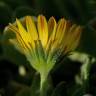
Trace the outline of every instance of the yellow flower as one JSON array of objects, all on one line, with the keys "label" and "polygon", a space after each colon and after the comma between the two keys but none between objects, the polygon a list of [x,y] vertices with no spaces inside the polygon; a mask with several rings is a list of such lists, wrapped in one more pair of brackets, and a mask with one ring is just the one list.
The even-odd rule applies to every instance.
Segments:
[{"label": "yellow flower", "polygon": [[48,75],[48,74],[55,64],[59,56],[66,54],[69,52],[74,50],[77,46],[78,45],[81,34],[81,27],[74,24],[73,25],[68,21],[63,18],[58,21],[58,23],[56,23],[56,21],[54,17],[51,17],[48,22],[47,22],[46,18],[42,15],[39,15],[36,22],[33,17],[29,16],[26,16],[24,20],[23,25],[17,18],[16,20],[16,24],[9,24],[9,29],[15,33],[17,38],[9,40],[16,46],[17,50],[18,49],[23,53],[24,53],[26,57],[34,69],[36,69],[40,74],[42,78],[46,78],[44,77]]}]

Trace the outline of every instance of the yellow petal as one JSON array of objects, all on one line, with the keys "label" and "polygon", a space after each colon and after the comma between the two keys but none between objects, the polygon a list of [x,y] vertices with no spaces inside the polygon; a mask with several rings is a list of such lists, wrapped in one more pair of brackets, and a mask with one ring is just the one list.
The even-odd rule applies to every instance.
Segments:
[{"label": "yellow petal", "polygon": [[[19,30],[15,27],[17,26],[15,26],[11,24],[10,23],[9,28],[10,30],[16,33],[16,40],[21,44],[24,44],[22,45],[24,48],[25,44],[24,42],[25,42],[20,34]],[[14,39],[13,42],[15,41]],[[11,41],[12,41],[12,40],[11,39]],[[22,42],[23,42],[24,43],[22,43]]]},{"label": "yellow petal", "polygon": [[[64,43],[65,41],[64,48],[64,52],[66,53],[75,49],[77,46],[79,42],[81,34],[81,27],[74,24],[73,26],[72,24],[72,26],[69,31],[69,32],[66,33],[66,37]],[[68,33],[68,34],[67,35],[67,33]]]},{"label": "yellow petal", "polygon": [[82,29],[79,25],[77,28],[76,27],[73,33],[73,37],[70,42],[68,48],[68,49],[73,50],[78,46],[80,40]]},{"label": "yellow petal", "polygon": [[58,39],[58,43],[62,43],[61,42],[65,34],[66,24],[66,20],[64,19],[60,19],[58,23],[56,35],[56,39]]},{"label": "yellow petal", "polygon": [[18,27],[19,33],[23,40],[24,40],[27,44],[29,40],[28,40],[29,38],[28,34],[21,23],[17,18],[16,21]]},{"label": "yellow petal", "polygon": [[27,30],[31,36],[33,40],[37,40],[38,38],[38,36],[35,24],[33,18],[30,16],[26,16],[26,22]]},{"label": "yellow petal", "polygon": [[54,17],[51,17],[48,22],[48,30],[49,34],[48,41],[46,48],[47,53],[48,52],[55,38],[56,32],[56,21]]},{"label": "yellow petal", "polygon": [[76,34],[75,29],[76,31],[77,25],[75,24],[73,25],[68,29],[70,30],[66,32],[66,35],[65,40],[67,45],[70,45],[70,41],[71,43],[74,39]]},{"label": "yellow petal", "polygon": [[25,42],[27,46],[30,46],[31,43],[32,47],[36,47],[35,46],[33,39],[33,37],[32,39],[30,35],[28,31],[27,33],[26,31],[22,25],[19,21],[20,20],[16,19],[17,24],[20,36],[21,36],[23,41]]},{"label": "yellow petal", "polygon": [[48,39],[48,29],[47,22],[45,17],[41,15],[39,15],[38,18],[38,22],[37,23],[39,24],[37,24],[39,35],[39,39],[40,39],[43,46],[45,47],[47,43]]},{"label": "yellow petal", "polygon": [[49,38],[51,37],[52,40],[54,40],[56,32],[56,21],[54,17],[51,17],[48,22],[48,26]]},{"label": "yellow petal", "polygon": [[9,22],[9,27],[8,25],[9,30],[10,30],[15,33],[19,33],[19,32],[18,28],[14,25],[10,23]]},{"label": "yellow petal", "polygon": [[[71,26],[72,27],[68,26],[67,27],[67,28],[65,32],[65,36],[63,38],[62,47],[62,51],[63,49],[65,53],[66,52],[70,50],[68,49],[70,45],[70,43],[72,40],[73,37],[74,39],[73,34],[73,33],[75,29],[77,26],[75,25]],[[69,27],[69,28],[68,29],[68,27]]]}]

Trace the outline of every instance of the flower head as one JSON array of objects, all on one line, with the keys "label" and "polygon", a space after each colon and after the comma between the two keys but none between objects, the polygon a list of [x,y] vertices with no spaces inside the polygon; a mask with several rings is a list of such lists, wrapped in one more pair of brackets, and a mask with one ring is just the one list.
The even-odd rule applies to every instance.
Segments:
[{"label": "flower head", "polygon": [[16,48],[20,50],[20,52],[24,53],[26,57],[34,69],[36,69],[39,73],[44,75],[48,74],[55,64],[58,57],[69,52],[74,50],[77,46],[78,45],[81,33],[81,27],[74,24],[73,25],[68,21],[63,18],[58,21],[58,23],[56,23],[56,19],[55,21],[54,17],[51,17],[48,22],[47,22],[46,18],[42,15],[39,15],[37,19],[37,21],[35,21],[33,17],[30,16],[26,16],[24,20],[23,25],[17,18],[16,20],[16,24],[9,24],[9,29],[15,33],[16,34],[16,38],[10,40],[16,47]]}]

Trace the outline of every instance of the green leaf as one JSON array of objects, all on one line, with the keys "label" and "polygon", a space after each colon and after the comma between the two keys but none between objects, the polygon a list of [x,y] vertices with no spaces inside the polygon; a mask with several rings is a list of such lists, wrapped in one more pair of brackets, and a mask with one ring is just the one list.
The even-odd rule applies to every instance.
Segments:
[{"label": "green leaf", "polygon": [[27,0],[13,0],[15,1],[11,0],[0,0],[1,1],[7,4],[12,8],[14,9],[18,7],[18,6],[27,5]]},{"label": "green leaf", "polygon": [[[23,89],[19,92],[15,95],[17,96],[31,96],[30,93],[30,88],[25,88]],[[33,96],[35,96],[34,94]]]},{"label": "green leaf", "polygon": [[85,93],[81,90],[84,90],[80,87],[81,88],[76,88],[71,95],[72,96],[83,96],[84,94]]},{"label": "green leaf", "polygon": [[65,83],[63,82],[61,82],[61,83],[57,85],[57,86],[53,91],[52,95],[50,96],[67,96]]},{"label": "green leaf", "polygon": [[14,21],[17,17],[18,18],[23,17],[29,15],[35,16],[36,15],[35,12],[36,14],[35,10],[30,7],[26,6],[19,6],[21,7],[17,7],[13,13],[13,17],[12,17]]},{"label": "green leaf", "polygon": [[12,10],[11,10],[10,6],[3,2],[0,2],[0,13],[3,13],[1,14],[0,15],[0,29],[5,27],[5,24],[6,26],[9,22],[10,21],[11,21]]},{"label": "green leaf", "polygon": [[78,51],[83,52],[89,54],[93,56],[96,56],[96,33],[93,29],[92,31],[92,27],[91,29],[88,25],[86,28],[85,27],[82,33],[80,44],[78,48]]},{"label": "green leaf", "polygon": [[1,31],[0,32],[0,58],[3,54],[2,43],[2,36],[3,38]]},{"label": "green leaf", "polygon": [[37,72],[34,76],[31,87],[30,88],[31,92],[31,96],[39,96],[40,90],[40,77],[38,73]]},{"label": "green leaf", "polygon": [[84,96],[82,95],[86,94],[86,92],[83,86],[84,85],[75,84],[77,83],[74,83],[70,84],[67,88],[67,96]]}]

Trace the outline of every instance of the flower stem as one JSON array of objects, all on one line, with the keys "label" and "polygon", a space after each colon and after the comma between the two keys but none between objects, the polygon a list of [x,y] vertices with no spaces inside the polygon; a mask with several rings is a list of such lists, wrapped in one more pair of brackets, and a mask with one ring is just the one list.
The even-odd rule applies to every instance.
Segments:
[{"label": "flower stem", "polygon": [[46,96],[46,87],[47,79],[47,75],[43,74],[39,75],[41,76],[40,87],[40,96]]}]

